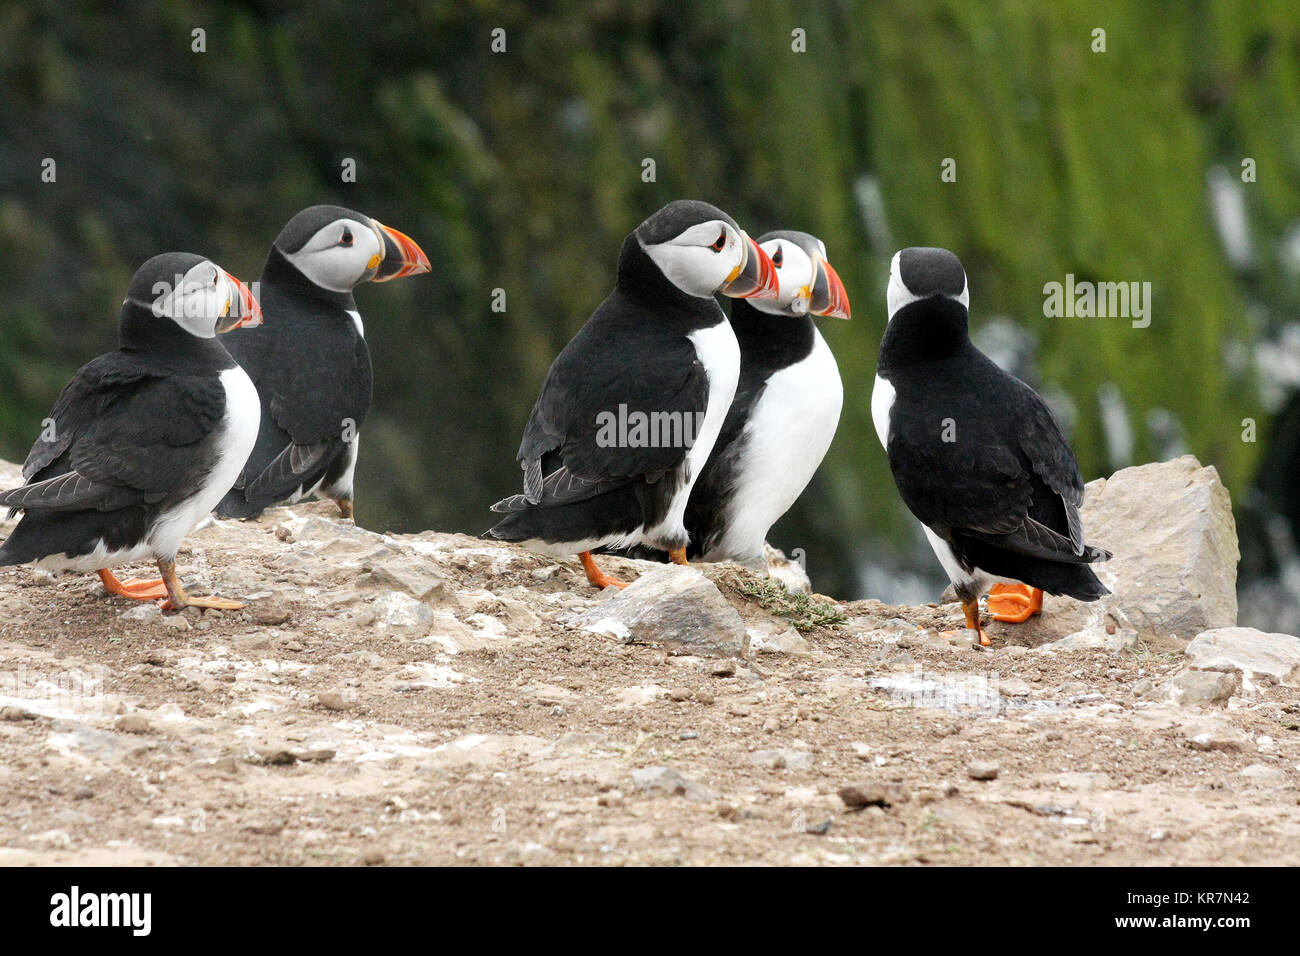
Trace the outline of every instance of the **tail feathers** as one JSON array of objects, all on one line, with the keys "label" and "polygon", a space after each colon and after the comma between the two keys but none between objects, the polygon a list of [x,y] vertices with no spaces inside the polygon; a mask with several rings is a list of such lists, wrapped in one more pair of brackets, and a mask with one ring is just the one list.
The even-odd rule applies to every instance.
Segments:
[{"label": "tail feathers", "polygon": [[[1025,581],[1053,595],[1064,595],[1086,602],[1095,601],[1111,593],[1087,564],[1045,564],[1035,569],[1035,573]],[[1107,552],[1100,552],[1107,556],[1096,560],[1104,560],[1110,556]]]},{"label": "tail feathers", "polygon": [[224,519],[250,519],[259,516],[270,503],[263,501],[251,502],[246,499],[241,489],[237,488],[230,490],[214,510],[217,517]]}]

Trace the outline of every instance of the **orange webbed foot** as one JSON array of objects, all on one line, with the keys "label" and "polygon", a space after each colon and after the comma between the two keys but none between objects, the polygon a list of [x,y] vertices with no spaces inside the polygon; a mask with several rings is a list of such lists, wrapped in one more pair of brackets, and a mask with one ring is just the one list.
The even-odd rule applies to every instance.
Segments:
[{"label": "orange webbed foot", "polygon": [[588,580],[594,586],[601,590],[610,586],[622,589],[627,587],[628,583],[616,579],[606,574],[597,567],[589,551],[583,551],[579,556]]},{"label": "orange webbed foot", "polygon": [[1033,615],[1041,613],[1043,601],[1043,590],[1022,584],[1000,584],[995,585],[990,591],[987,604],[990,615],[996,620],[1009,623],[1023,623]]},{"label": "orange webbed foot", "polygon": [[155,600],[169,597],[165,582],[161,579],[151,580],[132,578],[121,581],[109,570],[101,570],[97,573],[106,590],[110,594],[140,601]]}]

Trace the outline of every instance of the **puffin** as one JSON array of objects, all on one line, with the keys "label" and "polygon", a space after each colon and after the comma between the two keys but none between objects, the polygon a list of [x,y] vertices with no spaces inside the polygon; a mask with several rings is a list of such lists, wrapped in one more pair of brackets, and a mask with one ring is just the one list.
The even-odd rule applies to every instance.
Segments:
[{"label": "puffin", "polygon": [[892,257],[887,293],[888,323],[881,343],[871,405],[873,423],[903,501],[922,525],[926,536],[962,603],[966,624],[986,647],[990,639],[980,626],[979,596],[993,586],[988,608],[997,620],[1021,622],[1042,611],[1043,591],[1092,602],[1110,593],[1089,565],[1111,558],[1110,552],[1086,543],[1079,511],[1085,491],[1077,460],[1043,399],[1026,384],[1000,368],[973,345],[969,336],[969,286],[959,257],[944,248],[905,248]]},{"label": "puffin", "polygon": [[698,200],[676,200],[653,214],[626,237],[619,252],[615,288],[552,363],[525,428],[517,459],[523,471],[523,492],[498,501],[491,510],[505,515],[487,534],[552,556],[578,555],[589,582],[598,588],[627,586],[597,568],[591,550],[645,545],[667,552],[672,563],[687,564],[685,513],[691,490],[716,442],[735,393],[740,369],[740,349],[731,324],[714,296],[717,292],[733,298],[776,298],[779,288],[776,270],[767,254],[722,209]]},{"label": "puffin", "polygon": [[[238,474],[254,446],[261,410],[253,382],[218,340],[216,335],[261,323],[260,306],[249,287],[201,255],[173,252],[151,258],[136,271],[128,286],[119,321],[119,348],[85,364],[66,386],[47,417],[44,430],[24,462],[24,486],[0,493],[0,505],[24,514],[0,549],[2,567],[36,562],[38,568],[97,572],[108,593],[138,600],[158,600],[167,611],[190,606],[234,611],[245,606],[241,601],[187,594],[176,574],[175,556],[182,539],[212,510]],[[118,579],[111,568],[147,559],[157,561],[160,580]]]},{"label": "puffin", "polygon": [[758,568],[765,567],[764,548],[768,531],[800,495],[825,456],[836,431],[843,401],[843,386],[835,360],[812,316],[850,319],[850,304],[844,285],[828,261],[824,244],[812,235],[795,231],[772,231],[756,240],[773,263],[780,285],[777,299],[742,299],[733,303],[730,320],[740,347],[741,360],[738,386],[718,439],[691,493],[684,520],[690,539],[687,557],[710,561],[732,560]]},{"label": "puffin", "polygon": [[254,518],[270,505],[295,501],[319,493],[334,500],[345,520],[354,514],[354,476],[359,444],[359,430],[371,405],[373,378],[371,359],[352,290],[363,281],[383,282],[431,271],[428,257],[411,238],[363,214],[339,206],[317,204],[296,214],[272,244],[259,283],[259,300],[269,320],[266,325],[230,336],[228,350],[253,380],[261,400],[261,427],[251,455],[215,511],[220,518]]}]

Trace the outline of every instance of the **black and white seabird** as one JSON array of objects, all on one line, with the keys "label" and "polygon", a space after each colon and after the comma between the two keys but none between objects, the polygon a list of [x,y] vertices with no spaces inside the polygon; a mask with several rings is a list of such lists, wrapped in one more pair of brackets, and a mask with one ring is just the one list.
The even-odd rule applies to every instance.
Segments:
[{"label": "black and white seabird", "polygon": [[685,524],[690,537],[688,556],[708,561],[732,560],[758,567],[765,567],[764,548],[768,531],[802,493],[827,452],[836,431],[843,400],[843,387],[836,361],[811,316],[851,317],[848,297],[840,279],[828,261],[823,242],[804,232],[774,231],[756,240],[773,262],[781,289],[775,300],[741,300],[732,305],[731,322],[740,346],[741,366],[736,393],[718,439],[694,487],[687,506]]},{"label": "black and white seabird", "polygon": [[320,493],[335,500],[344,519],[353,515],[354,481],[360,429],[372,399],[372,365],[353,291],[363,281],[381,282],[430,271],[429,259],[409,237],[364,215],[338,206],[322,205],[302,210],[285,226],[269,252],[259,284],[259,298],[268,320],[265,326],[229,337],[229,351],[255,382],[262,404],[261,428],[251,456],[217,509],[219,517],[251,518],[275,504]]},{"label": "black and white seabird", "polygon": [[[215,264],[196,254],[169,253],[147,260],[130,281],[119,324],[119,348],[86,364],[65,387],[24,465],[25,486],[0,494],[0,506],[23,511],[23,517],[0,549],[0,566],[37,562],[37,567],[97,572],[110,593],[141,600],[164,599],[169,609],[193,606],[226,609],[243,608],[241,602],[188,595],[177,578],[174,558],[182,539],[207,515],[229,487],[253,448],[260,416],[258,396],[250,379],[216,338],[216,334],[261,322],[261,312],[251,290]],[[159,581],[117,580],[111,567],[154,558],[163,577]]]},{"label": "black and white seabird", "polygon": [[1075,457],[1043,400],[1027,385],[1001,369],[971,344],[968,332],[969,289],[965,272],[956,255],[939,248],[908,248],[893,256],[887,295],[889,320],[882,342],[872,400],[872,417],[902,499],[917,518],[963,604],[967,627],[979,633],[981,645],[990,643],[979,625],[979,597],[992,585],[997,585],[989,607],[998,620],[1022,621],[1042,609],[1042,590],[1090,602],[1110,593],[1088,565],[1111,557],[1109,552],[1086,544],[1080,515],[1084,486]]},{"label": "black and white seabird", "polygon": [[579,554],[589,581],[599,587],[624,585],[599,571],[590,555],[592,548],[644,545],[665,550],[675,563],[686,563],[684,514],[691,489],[714,445],[735,392],[741,360],[736,335],[713,294],[737,297],[775,297],[779,286],[771,260],[728,214],[705,202],[682,200],[663,207],[626,238],[620,251],[615,289],[553,362],[529,419],[517,457],[524,472],[524,493],[499,501],[492,509],[507,515],[488,533],[554,555]]}]

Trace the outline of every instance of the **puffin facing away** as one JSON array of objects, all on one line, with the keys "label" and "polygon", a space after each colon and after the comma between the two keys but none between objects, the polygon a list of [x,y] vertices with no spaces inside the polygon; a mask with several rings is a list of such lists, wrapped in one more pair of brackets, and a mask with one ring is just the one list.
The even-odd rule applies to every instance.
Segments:
[{"label": "puffin facing away", "polygon": [[[109,593],[141,600],[166,599],[165,607],[243,608],[241,602],[187,595],[177,577],[174,559],[181,541],[216,504],[240,470],[255,442],[259,419],[258,397],[251,381],[216,338],[216,334],[261,322],[259,305],[248,288],[212,262],[193,254],[169,253],[147,260],[130,281],[119,324],[120,347],[87,363],[67,385],[48,416],[46,429],[25,460],[23,487],[0,494],[0,505],[25,513],[0,550],[0,566],[37,562],[37,567],[97,572]],[[111,567],[155,558],[162,576],[160,581],[117,580]]]},{"label": "puffin facing away", "polygon": [[497,502],[491,510],[507,515],[488,534],[557,556],[579,554],[589,581],[597,587],[626,586],[599,571],[589,553],[593,548],[645,545],[667,551],[674,563],[686,563],[684,514],[691,489],[716,441],[736,389],[740,360],[736,337],[715,296],[775,298],[779,287],[771,260],[728,214],[705,202],[682,200],[668,204],[641,224],[622,244],[615,288],[553,362],[531,414],[517,456],[524,473],[524,493]]},{"label": "puffin facing away", "polygon": [[776,268],[780,289],[777,299],[737,301],[732,308],[731,323],[739,342],[741,362],[738,386],[718,440],[693,489],[687,506],[685,524],[691,540],[687,555],[707,561],[732,560],[763,568],[767,532],[803,492],[834,438],[842,405],[843,389],[836,362],[811,316],[851,317],[845,286],[827,260],[824,244],[807,233],[776,230],[757,240]]},{"label": "puffin facing away", "polygon": [[872,418],[903,501],[923,525],[925,534],[963,604],[967,627],[978,632],[981,645],[990,644],[979,624],[978,596],[997,583],[989,608],[999,620],[1022,621],[1042,609],[1042,590],[1090,602],[1110,593],[1088,565],[1108,559],[1111,553],[1086,544],[1079,509],[1083,499],[1083,480],[1072,452],[1043,400],[1029,386],[1002,370],[972,345],[968,332],[969,289],[963,266],[953,253],[939,248],[908,248],[893,256],[887,295],[889,320],[882,342],[872,400]]},{"label": "puffin facing away", "polygon": [[259,299],[269,321],[265,327],[231,336],[227,348],[256,384],[262,407],[261,427],[252,454],[217,509],[218,517],[254,518],[267,507],[320,493],[335,500],[344,519],[353,517],[354,477],[361,425],[369,410],[372,393],[372,365],[352,290],[363,281],[381,282],[430,271],[428,258],[410,238],[362,214],[341,207],[324,205],[307,208],[292,218],[272,245],[259,284]]}]

